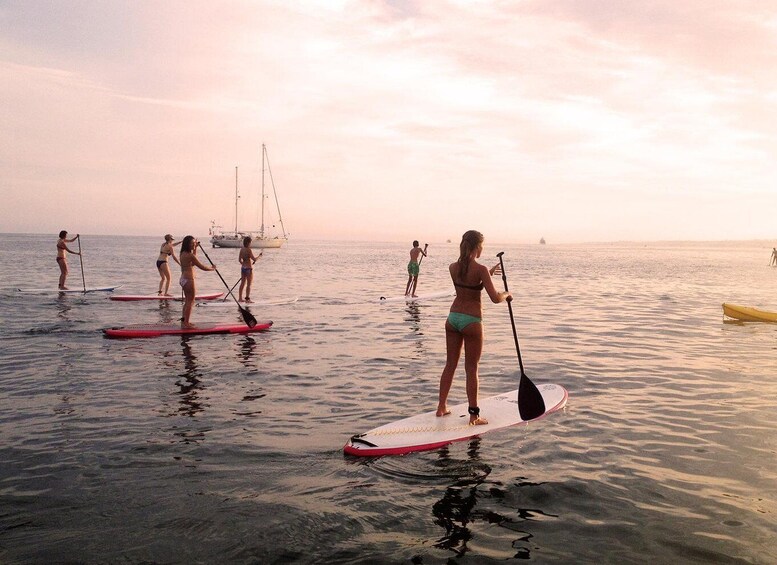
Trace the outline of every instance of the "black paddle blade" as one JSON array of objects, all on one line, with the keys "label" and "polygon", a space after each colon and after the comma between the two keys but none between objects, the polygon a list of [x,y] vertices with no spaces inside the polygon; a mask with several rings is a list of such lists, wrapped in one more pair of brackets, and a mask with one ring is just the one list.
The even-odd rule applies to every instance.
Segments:
[{"label": "black paddle blade", "polygon": [[546,409],[544,401],[540,392],[531,380],[522,372],[519,384],[518,397],[518,402],[519,414],[522,420],[527,421],[540,417],[544,414]]},{"label": "black paddle blade", "polygon": [[249,328],[253,328],[257,325],[257,321],[255,317],[247,310],[245,308],[239,307],[241,315],[244,321]]}]

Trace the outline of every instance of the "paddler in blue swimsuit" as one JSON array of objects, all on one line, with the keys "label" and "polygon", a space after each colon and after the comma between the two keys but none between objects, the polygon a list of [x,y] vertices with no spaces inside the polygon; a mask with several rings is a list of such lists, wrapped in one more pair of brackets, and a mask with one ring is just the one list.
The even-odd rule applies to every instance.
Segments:
[{"label": "paddler in blue swimsuit", "polygon": [[419,256],[427,257],[426,248],[429,246],[426,243],[424,249],[421,249],[417,240],[414,240],[412,249],[410,251],[410,260],[407,267],[408,275],[408,280],[406,288],[405,296],[411,295],[414,299],[416,296],[416,291],[420,266]]},{"label": "paddler in blue swimsuit", "polygon": [[474,230],[470,230],[463,234],[460,246],[460,255],[458,260],[448,266],[456,293],[450,312],[445,324],[447,358],[440,380],[439,399],[436,415],[440,417],[448,415],[447,400],[463,345],[465,350],[466,387],[470,425],[483,425],[489,422],[480,415],[478,403],[478,391],[479,385],[478,368],[483,346],[484,337],[482,319],[481,291],[485,289],[493,303],[513,300],[510,293],[497,291],[490,277],[501,271],[499,263],[490,269],[476,262],[483,250],[483,234]]},{"label": "paddler in blue swimsuit", "polygon": [[253,302],[250,298],[251,287],[253,279],[253,266],[258,259],[264,252],[260,252],[259,256],[254,256],[251,246],[252,240],[251,236],[245,236],[243,240],[243,246],[240,251],[238,259],[241,265],[241,278],[239,290],[239,296],[238,301],[243,303],[243,294],[245,288],[245,303]]}]

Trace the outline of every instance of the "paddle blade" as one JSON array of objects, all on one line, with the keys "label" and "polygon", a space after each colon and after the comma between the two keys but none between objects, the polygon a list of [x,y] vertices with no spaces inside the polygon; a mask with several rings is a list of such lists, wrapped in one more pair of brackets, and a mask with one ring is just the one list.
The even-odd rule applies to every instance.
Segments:
[{"label": "paddle blade", "polygon": [[244,321],[249,328],[253,328],[257,325],[257,321],[255,317],[247,310],[241,307],[239,307],[241,315]]},{"label": "paddle blade", "polygon": [[531,380],[522,372],[519,384],[518,401],[519,414],[522,420],[527,421],[532,420],[541,416],[545,413],[546,409],[544,401],[540,392]]}]

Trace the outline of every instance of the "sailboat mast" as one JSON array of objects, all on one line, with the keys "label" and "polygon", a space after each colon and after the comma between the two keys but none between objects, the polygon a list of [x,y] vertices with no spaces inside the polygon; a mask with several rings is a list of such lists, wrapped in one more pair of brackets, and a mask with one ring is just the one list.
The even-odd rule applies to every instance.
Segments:
[{"label": "sailboat mast", "polygon": [[261,216],[260,237],[264,238],[265,230],[264,220],[265,216],[264,210],[265,202],[265,157],[266,149],[265,144],[262,144],[262,182],[261,205]]},{"label": "sailboat mast", "polygon": [[[272,172],[269,161],[269,156],[267,156],[267,167],[269,174],[270,179],[273,190],[279,222],[282,230],[284,239],[287,237],[285,230],[278,200],[277,193],[275,186],[273,177]],[[263,145],[263,158],[266,153],[266,149]]]},{"label": "sailboat mast", "polygon": [[236,234],[238,231],[238,197],[239,199],[238,190],[238,168],[236,165],[235,170],[235,230],[234,230]]}]

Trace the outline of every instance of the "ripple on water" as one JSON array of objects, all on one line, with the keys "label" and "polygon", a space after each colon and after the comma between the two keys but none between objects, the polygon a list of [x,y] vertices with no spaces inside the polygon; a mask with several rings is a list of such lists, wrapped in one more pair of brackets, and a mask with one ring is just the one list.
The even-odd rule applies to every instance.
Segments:
[{"label": "ripple on water", "polygon": [[[492,561],[522,558],[545,562],[777,562],[774,548],[777,471],[773,373],[777,325],[721,323],[722,301],[772,305],[773,270],[751,268],[763,249],[712,245],[507,246],[517,331],[526,372],[536,383],[556,382],[571,392],[567,409],[537,423],[509,428],[427,453],[362,461],[342,454],[348,436],[409,415],[434,409],[445,350],[443,327],[450,300],[380,305],[376,298],[404,285],[406,276],[394,244],[294,244],[264,259],[259,297],[280,288],[301,298],[296,304],[254,310],[256,316],[276,321],[271,331],[254,335],[117,341],[102,339],[101,328],[132,323],[173,323],[180,315],[180,305],[124,304],[90,296],[30,300],[0,291],[0,422],[2,561],[260,561],[326,563]],[[487,396],[516,388],[520,374],[509,318],[503,305],[483,304],[486,341],[480,368],[480,392]],[[100,253],[125,257],[121,272],[94,265],[94,279],[123,277],[127,292],[146,292],[157,280],[146,259],[158,249],[156,238],[99,238]],[[11,235],[0,262],[47,272],[50,238]],[[450,284],[446,266],[457,255],[455,244],[424,261],[424,283],[435,289]],[[27,275],[14,268],[0,272],[0,286],[22,286]],[[466,400],[462,366],[451,389],[451,402]],[[197,309],[196,319],[240,319],[235,311],[207,313]],[[206,273],[197,279],[203,291],[221,290],[220,281]],[[230,250],[213,250],[215,262],[237,265]],[[345,272],[340,267],[345,256],[371,268]]]}]

